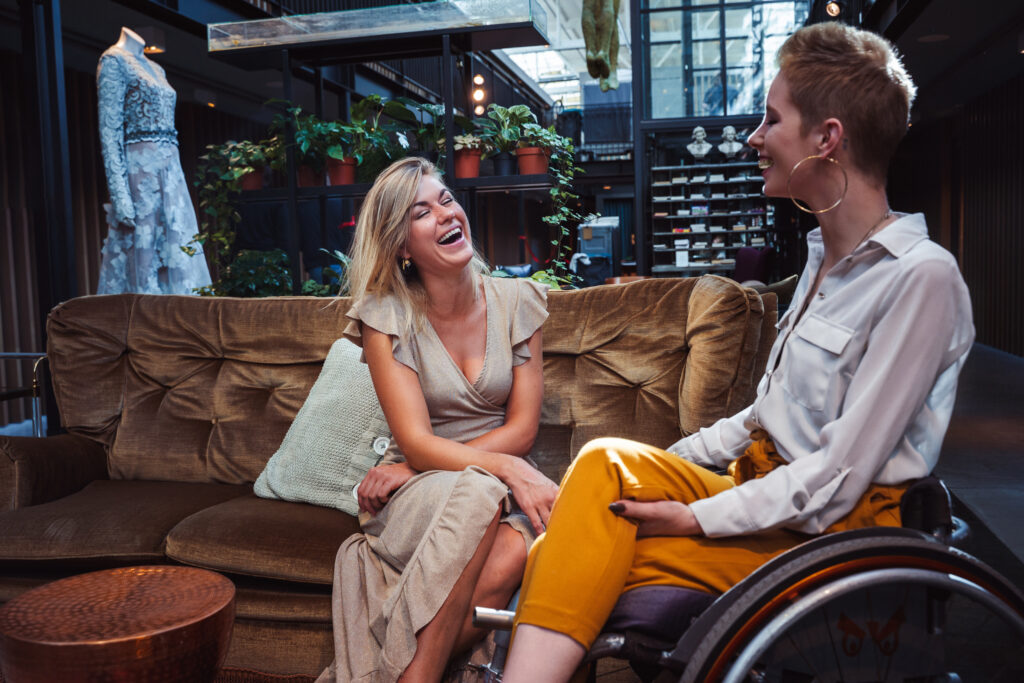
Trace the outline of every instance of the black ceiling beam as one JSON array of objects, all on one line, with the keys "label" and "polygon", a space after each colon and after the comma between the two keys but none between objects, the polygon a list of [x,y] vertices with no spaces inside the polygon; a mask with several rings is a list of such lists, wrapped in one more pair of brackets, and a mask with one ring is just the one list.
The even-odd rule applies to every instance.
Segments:
[{"label": "black ceiling beam", "polygon": [[932,0],[877,0],[867,11],[863,19],[863,27],[871,29],[883,35],[894,44],[903,34],[918,18]]}]

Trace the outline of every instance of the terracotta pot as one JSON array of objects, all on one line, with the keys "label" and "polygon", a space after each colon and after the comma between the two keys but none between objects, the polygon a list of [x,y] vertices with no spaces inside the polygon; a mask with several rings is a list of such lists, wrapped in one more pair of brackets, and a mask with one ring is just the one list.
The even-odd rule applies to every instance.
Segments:
[{"label": "terracotta pot", "polygon": [[306,187],[319,186],[323,184],[323,180],[322,177],[318,179],[317,174],[312,167],[303,164],[298,167],[297,174],[297,185],[300,187]]},{"label": "terracotta pot", "polygon": [[478,149],[458,149],[455,153],[455,178],[475,178],[479,176],[479,173],[482,150]]},{"label": "terracotta pot", "polygon": [[346,157],[341,160],[333,158],[328,158],[327,163],[327,173],[330,185],[347,185],[356,183],[356,170],[357,160],[353,157]]},{"label": "terracotta pot", "polygon": [[519,172],[522,175],[546,174],[548,170],[548,150],[537,147],[523,147],[516,150]]},{"label": "terracotta pot", "polygon": [[511,154],[506,152],[497,153],[493,158],[494,170],[495,175],[500,176],[515,175],[515,167]]},{"label": "terracotta pot", "polygon": [[261,190],[264,186],[264,168],[260,167],[244,175],[240,179],[240,188],[243,190]]}]

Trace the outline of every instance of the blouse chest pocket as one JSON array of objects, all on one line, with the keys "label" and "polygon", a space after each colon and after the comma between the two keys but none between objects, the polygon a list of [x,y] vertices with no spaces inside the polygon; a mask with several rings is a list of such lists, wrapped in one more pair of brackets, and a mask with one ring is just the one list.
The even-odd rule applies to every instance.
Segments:
[{"label": "blouse chest pocket", "polygon": [[790,336],[786,351],[786,366],[783,373],[785,385],[793,398],[806,408],[817,411],[824,410],[830,390],[838,390],[842,381],[840,374],[840,357],[853,336],[853,330],[815,314],[810,314],[800,321]]}]

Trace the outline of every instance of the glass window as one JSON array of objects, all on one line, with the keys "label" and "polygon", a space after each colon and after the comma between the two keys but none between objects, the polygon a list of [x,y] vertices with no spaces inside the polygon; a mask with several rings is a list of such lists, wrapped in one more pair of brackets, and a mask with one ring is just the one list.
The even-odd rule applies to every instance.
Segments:
[{"label": "glass window", "polygon": [[650,105],[653,118],[675,118],[684,116],[682,77],[683,71],[682,48],[680,43],[666,45],[657,45],[651,47],[651,70]]},{"label": "glass window", "polygon": [[720,36],[720,23],[719,19],[720,13],[717,11],[695,11],[690,13],[691,23],[691,32],[690,36],[691,40],[708,39],[718,39]]},{"label": "glass window", "polygon": [[670,42],[679,43],[682,38],[682,27],[683,15],[682,11],[666,11],[653,13],[650,16],[649,31],[650,39],[652,44],[664,42]]},{"label": "glass window", "polygon": [[[652,118],[757,114],[762,111],[765,92],[776,72],[775,56],[783,41],[807,19],[810,0],[642,0],[641,11],[647,32],[648,74],[651,95],[647,115]],[[649,11],[658,7],[679,9],[675,11]]]}]

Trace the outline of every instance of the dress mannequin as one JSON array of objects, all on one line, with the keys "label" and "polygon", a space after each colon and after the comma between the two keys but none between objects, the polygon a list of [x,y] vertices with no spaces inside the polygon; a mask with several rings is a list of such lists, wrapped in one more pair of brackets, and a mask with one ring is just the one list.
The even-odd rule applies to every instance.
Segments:
[{"label": "dress mannequin", "polygon": [[100,138],[111,203],[106,205],[109,230],[103,246],[98,290],[100,294],[131,292],[159,294],[192,294],[194,289],[210,284],[209,272],[201,251],[194,257],[181,250],[199,230],[180,162],[174,119],[176,94],[167,81],[162,68],[144,55],[145,41],[134,31],[123,27],[118,41],[101,55],[97,73]]},{"label": "dress mannequin", "polygon": [[744,145],[736,140],[736,131],[734,127],[730,125],[726,125],[723,129],[722,133],[723,141],[718,148],[726,158],[734,158]]},{"label": "dress mannequin", "polygon": [[696,159],[702,159],[711,151],[712,145],[706,141],[707,136],[704,127],[698,126],[694,128],[692,135],[692,142],[687,145],[687,149],[692,156]]}]

